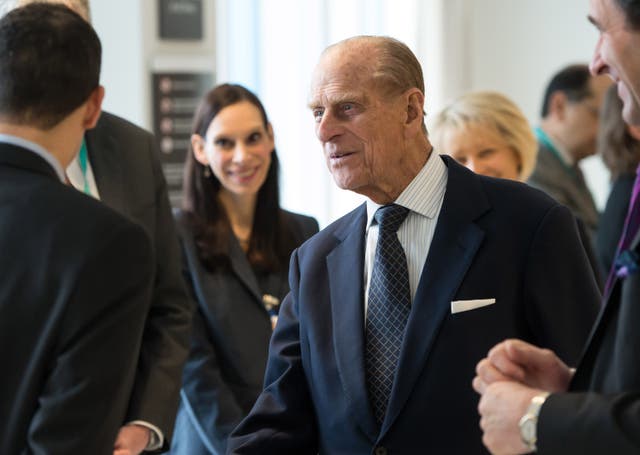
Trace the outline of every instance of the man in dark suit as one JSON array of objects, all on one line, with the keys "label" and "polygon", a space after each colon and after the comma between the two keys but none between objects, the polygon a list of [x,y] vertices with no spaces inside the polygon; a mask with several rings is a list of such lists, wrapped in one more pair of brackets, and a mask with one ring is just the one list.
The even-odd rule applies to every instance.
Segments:
[{"label": "man in dark suit", "polygon": [[[479,407],[485,445],[496,453],[512,454],[536,450],[542,454],[636,454],[640,452],[640,372],[636,354],[640,349],[640,265],[638,260],[640,252],[640,174],[636,179],[624,229],[605,291],[604,304],[576,370],[570,369],[551,351],[538,348],[520,340],[508,340],[498,345],[478,364],[474,387],[482,396]],[[640,62],[638,48],[640,41],[640,0],[590,0],[589,19],[600,33],[591,65],[592,74],[608,74],[617,85],[617,92],[623,103],[622,117],[629,124],[640,125]]]},{"label": "man in dark suit", "polygon": [[424,85],[419,61],[404,44],[386,37],[354,37],[326,49],[314,73],[310,105],[329,168],[338,186],[366,195],[370,200],[311,238],[292,255],[290,274],[291,293],[283,303],[271,344],[264,389],[251,412],[230,437],[228,454],[289,453],[367,454],[372,453],[484,453],[477,424],[477,401],[469,385],[477,360],[498,338],[515,333],[561,351],[567,361],[574,362],[594,318],[599,296],[569,211],[538,191],[519,183],[478,176],[432,150],[423,121]]},{"label": "man in dark suit", "polygon": [[564,68],[554,75],[546,88],[543,100],[541,124],[535,131],[539,144],[536,166],[528,181],[531,186],[541,189],[559,202],[570,208],[576,217],[584,223],[589,234],[589,239],[593,242],[599,219],[599,214],[592,196],[579,165],[582,160],[596,153],[596,140],[599,122],[598,115],[606,90],[612,82],[604,76],[590,76],[587,64],[577,64]]},{"label": "man in dark suit", "polygon": [[0,352],[5,370],[0,380],[0,452],[9,454],[26,453],[68,454],[73,453],[111,454],[114,440],[127,411],[146,315],[149,310],[153,272],[153,251],[144,230],[110,209],[64,184],[64,169],[77,153],[85,130],[96,125],[104,92],[99,83],[101,49],[99,39],[88,23],[66,7],[40,4],[17,9],[0,19],[0,250],[4,254],[0,266]]},{"label": "man in dark suit", "polygon": [[[153,300],[146,323],[136,378],[128,412],[115,444],[115,455],[139,454],[143,450],[168,449],[177,410],[182,369],[188,353],[188,340],[191,312],[180,270],[180,256],[177,237],[168,198],[165,179],[161,167],[155,139],[150,133],[117,116],[103,112],[95,128],[87,132],[79,153],[67,168],[68,178],[74,187],[96,198],[143,227],[151,239],[156,258]],[[46,0],[46,3],[61,3],[71,8],[90,23],[90,0]],[[31,4],[36,0],[12,0],[15,5]]]}]

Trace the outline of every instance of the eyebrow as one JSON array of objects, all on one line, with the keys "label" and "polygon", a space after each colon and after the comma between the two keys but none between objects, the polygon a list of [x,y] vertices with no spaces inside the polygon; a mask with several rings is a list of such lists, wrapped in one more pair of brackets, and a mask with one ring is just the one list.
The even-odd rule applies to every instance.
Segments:
[{"label": "eyebrow", "polygon": [[[365,93],[357,92],[344,92],[332,97],[328,100],[330,105],[335,106],[340,104],[347,103],[367,104],[369,97]],[[322,103],[317,98],[313,98],[308,104],[308,108],[313,110],[314,108],[322,106]]]},{"label": "eyebrow", "polygon": [[590,15],[588,15],[587,18],[588,21],[598,29],[599,29],[600,31],[601,27],[599,23],[595,18]]}]

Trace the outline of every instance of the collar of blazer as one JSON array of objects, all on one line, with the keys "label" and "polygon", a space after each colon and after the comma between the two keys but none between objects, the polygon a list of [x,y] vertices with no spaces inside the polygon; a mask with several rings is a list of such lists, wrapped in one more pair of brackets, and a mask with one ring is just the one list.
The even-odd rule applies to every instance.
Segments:
[{"label": "collar of blazer", "polygon": [[30,170],[41,174],[50,176],[59,182],[59,178],[55,170],[46,160],[31,151],[15,145],[6,143],[0,143],[0,165],[3,165]]}]

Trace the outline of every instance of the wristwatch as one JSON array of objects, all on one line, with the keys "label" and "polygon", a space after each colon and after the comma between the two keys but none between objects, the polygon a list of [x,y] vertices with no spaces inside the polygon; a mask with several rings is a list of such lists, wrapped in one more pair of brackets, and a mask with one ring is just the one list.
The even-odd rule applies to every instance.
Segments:
[{"label": "wristwatch", "polygon": [[519,421],[520,434],[523,442],[529,451],[534,452],[537,450],[536,444],[537,442],[537,423],[540,410],[549,393],[542,393],[544,394],[539,394],[533,397],[525,413]]}]

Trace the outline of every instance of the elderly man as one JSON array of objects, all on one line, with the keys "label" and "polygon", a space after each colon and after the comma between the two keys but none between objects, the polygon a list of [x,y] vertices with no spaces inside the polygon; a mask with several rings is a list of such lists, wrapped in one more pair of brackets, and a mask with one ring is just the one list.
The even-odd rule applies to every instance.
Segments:
[{"label": "elderly man", "polygon": [[0,355],[5,370],[0,378],[0,452],[4,454],[112,454],[115,437],[126,415],[146,316],[149,310],[153,277],[153,251],[145,230],[100,203],[65,185],[64,169],[76,155],[86,129],[93,128],[98,120],[104,90],[99,84],[101,49],[99,39],[89,24],[65,6],[36,4],[17,9],[0,19],[0,252]]},{"label": "elderly man", "polygon": [[[473,382],[475,389],[482,394],[479,406],[485,445],[495,453],[522,453],[537,449],[540,454],[636,454],[640,452],[640,371],[636,353],[640,350],[640,282],[638,257],[640,248],[640,176],[635,183],[624,231],[619,243],[615,264],[609,274],[603,308],[576,370],[570,369],[551,351],[538,348],[520,340],[508,340],[496,346],[477,366],[478,375]],[[592,74],[608,74],[617,85],[618,94],[623,102],[623,118],[630,124],[640,125],[640,0],[590,0],[589,19],[600,32],[591,66]]]},{"label": "elderly man", "polygon": [[372,453],[484,453],[477,423],[476,397],[469,386],[477,359],[502,336],[516,334],[562,351],[567,362],[575,361],[597,311],[598,294],[569,210],[545,195],[522,184],[479,176],[432,150],[423,121],[424,84],[419,61],[404,44],[386,37],[356,37],[331,46],[323,53],[313,76],[310,105],[329,168],[338,186],[367,196],[369,201],[320,232],[292,255],[290,274],[291,293],[283,303],[272,341],[263,391],[250,414],[231,435],[227,453],[367,454]]}]

